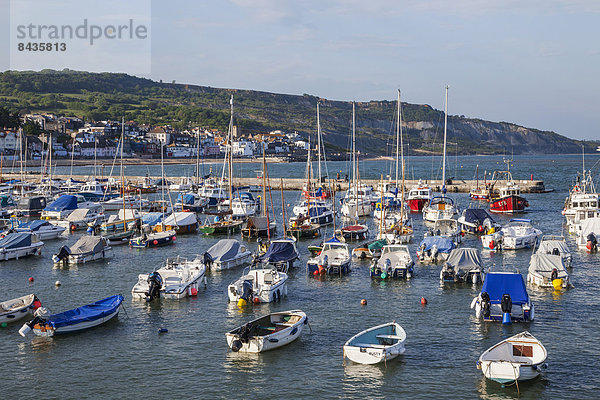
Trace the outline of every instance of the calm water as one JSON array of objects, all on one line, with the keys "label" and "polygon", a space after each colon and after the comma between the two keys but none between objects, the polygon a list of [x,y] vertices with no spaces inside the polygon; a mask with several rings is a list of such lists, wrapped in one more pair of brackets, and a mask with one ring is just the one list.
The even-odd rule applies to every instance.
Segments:
[{"label": "calm water", "polygon": [[[125,311],[108,324],[86,332],[49,339],[18,336],[20,324],[1,329],[2,399],[35,397],[88,399],[107,398],[331,398],[475,398],[498,399],[518,397],[514,386],[505,388],[484,379],[475,364],[481,352],[504,338],[528,328],[547,347],[549,368],[544,378],[520,385],[522,398],[597,398],[597,369],[600,363],[598,310],[600,280],[598,270],[600,258],[575,249],[573,238],[568,239],[574,254],[572,281],[575,288],[558,294],[548,290],[529,289],[536,307],[536,320],[532,324],[507,326],[476,321],[469,305],[479,288],[470,286],[440,286],[438,266],[416,265],[415,277],[407,282],[376,282],[369,279],[368,264],[355,264],[347,277],[316,279],[305,273],[308,240],[299,242],[301,257],[289,281],[288,297],[279,303],[254,306],[242,311],[227,302],[226,286],[240,275],[242,270],[208,273],[208,285],[195,298],[151,304],[131,301],[130,291],[140,273],[147,273],[172,256],[195,257],[218,240],[199,236],[179,237],[175,247],[141,250],[117,246],[114,259],[63,270],[52,269],[50,257],[63,243],[73,243],[79,235],[46,243],[42,256],[0,263],[0,300],[35,292],[52,312],[59,312],[118,293],[125,295]],[[531,205],[528,215],[545,234],[561,234],[563,219],[560,213],[567,190],[582,162],[578,156],[515,158],[514,178],[542,178],[554,193],[526,195]],[[273,311],[299,308],[308,313],[312,334],[307,329],[299,340],[279,350],[257,356],[229,353],[223,333],[251,319]],[[392,320],[398,321],[407,332],[406,354],[385,366],[364,366],[342,363],[342,344],[361,329]],[[477,163],[483,171],[501,167],[501,157],[450,157],[450,176],[473,179]],[[530,250],[499,254],[483,253],[486,265],[496,270],[527,272]],[[430,178],[439,167],[438,158],[412,158],[410,168],[417,177]],[[303,164],[269,165],[271,177],[302,177]],[[364,162],[363,176],[376,178],[387,168],[385,162]],[[168,176],[192,175],[194,166],[167,166]],[[415,242],[409,246],[414,251],[424,231],[420,215],[414,215]],[[236,173],[251,177],[258,166],[237,164]],[[144,175],[149,168],[145,166],[129,166],[128,174]],[[345,162],[330,163],[330,172],[345,171]],[[462,207],[468,206],[467,194],[453,195]],[[285,202],[293,204],[299,194],[286,191]],[[462,246],[482,247],[477,241],[469,237]],[[281,210],[280,193],[272,193],[276,209]],[[598,156],[588,156],[588,166],[598,161]],[[168,334],[158,335],[161,326],[170,329]],[[419,302],[423,295],[430,303],[424,307]],[[368,306],[359,305],[362,298],[368,299]],[[150,174],[158,174],[158,168],[150,167]],[[57,279],[63,283],[58,289],[53,285]]]}]

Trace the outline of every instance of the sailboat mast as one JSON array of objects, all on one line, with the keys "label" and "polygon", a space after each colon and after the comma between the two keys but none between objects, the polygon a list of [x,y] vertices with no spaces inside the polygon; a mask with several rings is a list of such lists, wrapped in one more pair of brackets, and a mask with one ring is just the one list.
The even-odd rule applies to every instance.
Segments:
[{"label": "sailboat mast", "polygon": [[228,175],[229,187],[229,210],[233,209],[232,208],[232,199],[233,201],[232,192],[232,162],[233,164],[232,151],[233,121],[233,95],[231,95],[230,102],[230,120],[228,136],[228,145],[227,147],[229,151],[228,160]]},{"label": "sailboat mast", "polygon": [[321,136],[320,117],[319,108],[319,104],[317,101],[317,143],[318,165],[318,185],[316,186],[320,186],[322,176],[321,167]]},{"label": "sailboat mast", "polygon": [[[405,206],[404,197],[405,175],[405,167],[403,145],[402,122],[401,114],[402,116],[401,109],[401,93],[399,88],[398,91],[398,118],[399,132],[400,146],[400,150],[402,169],[402,183],[399,189],[401,193],[401,219],[400,224],[403,225],[404,217],[404,204]],[[398,189],[397,181],[396,183],[396,188]],[[396,181],[398,179],[396,176]]]},{"label": "sailboat mast", "polygon": [[352,180],[354,188],[356,205],[356,213],[358,213],[358,189],[356,185],[357,183],[357,173],[358,169],[356,163],[356,156],[355,133],[355,101],[352,104],[352,169],[353,167],[352,176]]},{"label": "sailboat mast", "polygon": [[[396,141],[396,153],[395,176],[395,180],[396,188],[398,188],[399,162],[398,158],[399,154],[400,139],[400,106],[401,108],[400,101],[400,89],[398,89],[397,112],[397,118]],[[383,185],[382,188],[383,190]]]},{"label": "sailboat mast", "polygon": [[443,151],[442,182],[442,193],[445,194],[446,189],[445,184],[446,186],[445,172],[446,174],[446,156],[447,134],[447,118],[448,114],[447,110],[448,102],[448,90],[450,86],[446,85],[445,90],[445,107],[444,112],[445,116],[444,125],[444,138]]},{"label": "sailboat mast", "polygon": [[125,196],[125,190],[124,169],[123,158],[124,136],[124,117],[122,117],[122,122],[121,143],[120,156],[121,160],[120,165],[121,163],[121,188],[123,203],[123,230],[126,231],[126,225]]},{"label": "sailboat mast", "polygon": [[199,187],[200,167],[200,131],[198,131],[197,134],[197,145],[196,170],[196,185],[197,189]]},{"label": "sailboat mast", "polygon": [[262,176],[263,180],[262,191],[263,192],[262,199],[262,212],[263,216],[267,216],[268,217],[266,202],[266,165],[265,146],[264,139],[263,137],[262,146],[262,151],[263,171]]}]

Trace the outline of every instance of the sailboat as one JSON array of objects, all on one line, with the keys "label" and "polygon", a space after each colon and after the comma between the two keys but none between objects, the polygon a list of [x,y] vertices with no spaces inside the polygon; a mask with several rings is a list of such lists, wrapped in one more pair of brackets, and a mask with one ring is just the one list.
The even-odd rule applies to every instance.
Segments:
[{"label": "sailboat", "polygon": [[[223,211],[211,212],[205,212],[205,214],[214,216],[214,222],[205,221],[207,222],[199,228],[200,232],[208,235],[211,234],[229,234],[237,232],[241,229],[244,220],[236,220],[232,218],[233,211],[232,210],[230,200],[228,209]],[[226,156],[225,156],[228,178],[228,198],[232,200],[232,179],[233,159],[232,155],[233,117],[233,94],[230,99],[230,121],[227,138],[226,147]],[[218,192],[222,194],[222,190],[220,187]],[[224,164],[223,176],[225,172],[225,166]],[[223,183],[223,177],[220,182]]]},{"label": "sailboat", "polygon": [[[312,187],[309,176],[308,184],[303,189],[302,196],[308,200],[325,200],[331,198],[332,191],[330,187],[323,186],[323,178],[329,183],[329,176],[328,172],[324,146],[323,147],[322,132],[320,122],[319,102],[318,101],[316,106],[317,136],[317,178],[318,182],[316,186]],[[325,167],[326,175],[323,177],[321,165],[322,160]],[[310,146],[310,140],[309,142],[309,148]],[[310,154],[310,147],[309,152]]]},{"label": "sailboat", "polygon": [[448,92],[449,86],[446,86],[445,91],[445,108],[444,113],[445,117],[444,126],[444,139],[443,150],[442,173],[442,195],[433,197],[430,201],[428,205],[423,208],[423,220],[430,222],[434,222],[440,219],[449,219],[458,215],[458,210],[452,199],[446,196],[446,157],[447,135],[447,123],[448,115],[447,111],[448,101]]}]

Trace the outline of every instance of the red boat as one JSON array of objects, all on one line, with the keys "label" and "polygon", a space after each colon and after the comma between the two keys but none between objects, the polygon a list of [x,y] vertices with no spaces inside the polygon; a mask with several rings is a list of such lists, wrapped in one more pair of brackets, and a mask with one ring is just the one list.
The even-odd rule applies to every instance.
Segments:
[{"label": "red boat", "polygon": [[490,202],[490,211],[496,213],[514,213],[523,212],[529,205],[528,201],[524,198],[520,196],[520,189],[511,182],[507,186],[500,189],[500,198],[497,199]]},{"label": "red boat", "polygon": [[428,186],[419,181],[419,183],[412,188],[409,192],[407,198],[407,202],[409,206],[411,212],[421,212],[424,206],[429,203],[433,195],[432,189]]}]

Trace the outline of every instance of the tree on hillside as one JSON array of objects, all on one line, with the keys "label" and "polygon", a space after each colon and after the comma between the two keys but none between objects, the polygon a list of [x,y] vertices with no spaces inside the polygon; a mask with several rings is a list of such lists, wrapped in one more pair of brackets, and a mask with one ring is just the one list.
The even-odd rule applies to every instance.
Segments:
[{"label": "tree on hillside", "polygon": [[15,112],[11,113],[10,110],[4,107],[0,107],[0,128],[16,129],[20,126],[20,122],[19,113]]},{"label": "tree on hillside", "polygon": [[27,135],[38,136],[42,131],[42,129],[38,122],[30,120],[27,120],[23,125],[23,130]]}]

